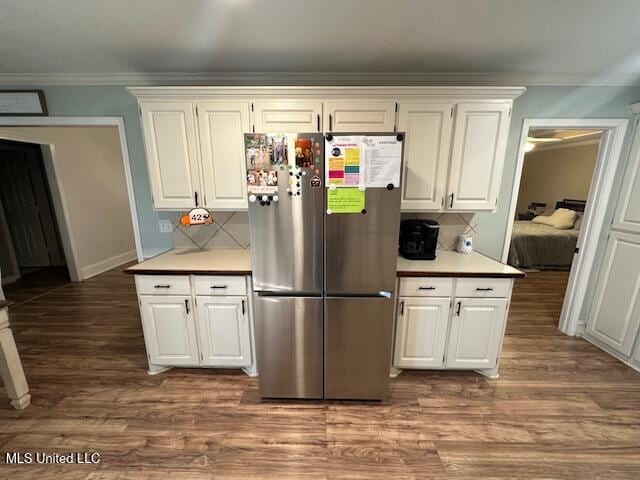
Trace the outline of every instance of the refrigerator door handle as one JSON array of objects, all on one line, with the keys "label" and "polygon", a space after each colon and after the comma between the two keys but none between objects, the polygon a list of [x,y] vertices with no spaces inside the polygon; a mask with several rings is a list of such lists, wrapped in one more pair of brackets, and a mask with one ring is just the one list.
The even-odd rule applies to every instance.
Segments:
[{"label": "refrigerator door handle", "polygon": [[350,293],[336,292],[338,293],[327,292],[325,296],[329,298],[381,298],[379,297],[386,298],[392,298],[394,292],[386,291],[380,291],[373,293]]},{"label": "refrigerator door handle", "polygon": [[258,297],[322,297],[322,293],[318,292],[303,292],[299,291],[295,292],[285,291],[255,291]]}]

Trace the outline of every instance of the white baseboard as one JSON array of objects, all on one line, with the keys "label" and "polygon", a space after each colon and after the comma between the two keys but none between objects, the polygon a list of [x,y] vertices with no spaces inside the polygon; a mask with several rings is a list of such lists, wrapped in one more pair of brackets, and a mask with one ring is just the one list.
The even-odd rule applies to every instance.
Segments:
[{"label": "white baseboard", "polygon": [[21,275],[18,273],[15,274],[6,276],[1,278],[1,285],[7,285],[15,282],[21,278]]},{"label": "white baseboard", "polygon": [[81,280],[87,279],[111,269],[133,260],[137,259],[137,254],[135,250],[126,252],[81,268],[80,269]]}]

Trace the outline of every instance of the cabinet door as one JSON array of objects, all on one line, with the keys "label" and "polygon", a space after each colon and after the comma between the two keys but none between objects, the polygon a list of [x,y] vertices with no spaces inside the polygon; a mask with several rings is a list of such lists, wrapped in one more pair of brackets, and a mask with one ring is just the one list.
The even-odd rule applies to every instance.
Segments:
[{"label": "cabinet door", "polygon": [[636,130],[623,185],[619,197],[613,224],[613,228],[624,230],[636,233],[640,233],[640,127],[636,127]]},{"label": "cabinet door", "polygon": [[258,101],[254,102],[254,121],[255,131],[260,133],[283,132],[289,132],[293,133],[302,132],[312,132],[321,131],[322,102],[314,100],[278,100],[274,101]]},{"label": "cabinet door", "polygon": [[456,298],[453,305],[454,311],[452,316],[445,363],[447,368],[462,368],[467,369],[490,368],[495,367],[503,335],[503,329],[506,317],[507,298]]},{"label": "cabinet door", "polygon": [[416,368],[441,367],[443,365],[448,322],[450,310],[450,298],[401,298],[399,305],[396,328],[394,360],[394,367]]},{"label": "cabinet door", "polygon": [[244,133],[250,131],[249,112],[249,102],[231,102],[220,101],[216,102],[197,102],[197,114],[201,148],[204,203],[206,208],[221,210],[227,209],[236,210],[247,208],[246,176],[246,167],[244,157]]},{"label": "cabinet door", "polygon": [[328,101],[324,103],[325,117],[324,127],[327,131],[340,132],[393,132],[395,128],[395,115],[396,103],[392,101],[344,101]]},{"label": "cabinet door", "polygon": [[195,196],[200,193],[199,164],[196,143],[196,136],[193,106],[191,102],[140,102],[147,162],[154,204],[155,209],[188,209],[195,206]]},{"label": "cabinet door", "polygon": [[432,210],[440,210],[444,208],[444,201],[446,186],[446,178],[449,160],[452,126],[452,116],[454,105],[450,103],[429,103],[425,102],[405,103],[400,102],[398,115],[398,130],[407,134],[404,145],[404,158],[401,209],[409,211]]},{"label": "cabinet door", "polygon": [[217,366],[236,366],[243,367],[251,365],[250,334],[246,297],[199,297],[197,299],[197,314],[198,328],[204,365]]},{"label": "cabinet door", "polygon": [[587,335],[594,338],[625,355],[630,355],[640,322],[640,236],[616,232],[611,232],[607,245],[605,256],[596,287],[593,303],[590,310],[587,322],[586,331]]},{"label": "cabinet door", "polygon": [[141,312],[145,341],[150,363],[158,365],[198,365],[198,351],[195,325],[190,296],[159,296],[140,296]]},{"label": "cabinet door", "polygon": [[445,203],[447,210],[495,210],[497,203],[497,196],[499,191],[510,119],[510,105],[506,103],[460,103],[457,107],[453,138],[447,197]]}]

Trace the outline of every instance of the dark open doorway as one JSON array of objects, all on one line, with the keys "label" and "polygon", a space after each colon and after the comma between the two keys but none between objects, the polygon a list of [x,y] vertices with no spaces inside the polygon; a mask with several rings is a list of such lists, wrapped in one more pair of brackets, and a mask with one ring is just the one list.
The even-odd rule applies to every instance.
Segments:
[{"label": "dark open doorway", "polygon": [[6,299],[15,302],[21,302],[51,288],[68,283],[70,279],[67,267],[40,145],[13,141],[0,141],[0,251],[0,276]]}]

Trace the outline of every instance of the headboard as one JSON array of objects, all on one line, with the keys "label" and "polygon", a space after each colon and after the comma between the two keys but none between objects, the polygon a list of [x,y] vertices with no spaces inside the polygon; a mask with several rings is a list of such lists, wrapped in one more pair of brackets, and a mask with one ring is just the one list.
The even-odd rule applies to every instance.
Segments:
[{"label": "headboard", "polygon": [[584,200],[566,199],[566,198],[561,201],[557,202],[555,207],[556,209],[563,208],[572,210],[578,212],[584,212],[586,205],[586,201]]}]

